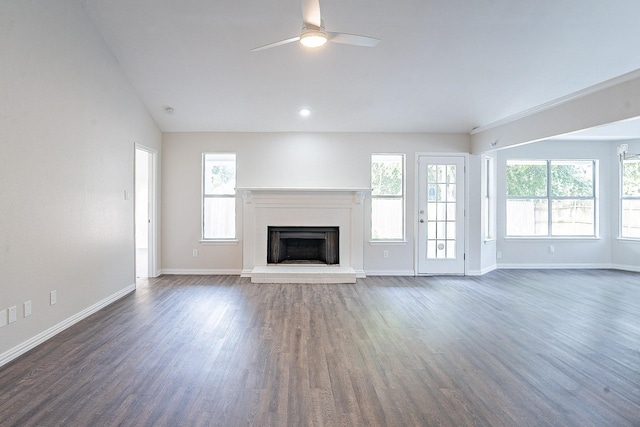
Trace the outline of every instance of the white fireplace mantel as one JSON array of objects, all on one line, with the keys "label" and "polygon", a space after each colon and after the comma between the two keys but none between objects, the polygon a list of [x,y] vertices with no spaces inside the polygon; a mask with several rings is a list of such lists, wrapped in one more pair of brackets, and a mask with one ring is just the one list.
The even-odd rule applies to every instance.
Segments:
[{"label": "white fireplace mantel", "polygon": [[[236,189],[243,199],[243,277],[250,277],[254,283],[354,283],[358,277],[365,277],[363,265],[364,241],[364,199],[370,190],[366,188],[268,188],[253,187]],[[267,265],[267,231],[269,226],[321,226],[340,227],[340,262],[338,266],[320,265],[311,267],[307,265]]]},{"label": "white fireplace mantel", "polygon": [[303,188],[293,187],[289,188],[277,187],[240,187],[236,189],[242,196],[245,203],[252,203],[253,197],[258,197],[262,199],[276,199],[276,195],[284,196],[288,195],[298,197],[324,195],[351,195],[354,199],[354,203],[361,204],[366,196],[371,190],[367,188]]}]

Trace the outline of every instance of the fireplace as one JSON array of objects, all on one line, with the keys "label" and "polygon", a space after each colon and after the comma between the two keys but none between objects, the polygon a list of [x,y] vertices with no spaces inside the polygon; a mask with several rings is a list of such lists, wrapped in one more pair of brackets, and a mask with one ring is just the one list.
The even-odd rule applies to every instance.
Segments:
[{"label": "fireplace", "polygon": [[[360,188],[240,188],[236,189],[242,196],[243,226],[242,230],[243,260],[242,276],[251,278],[252,283],[355,283],[357,278],[365,276],[363,268],[364,230],[364,199],[369,190]],[[278,242],[278,256],[269,255],[271,244],[269,238],[272,231],[300,233],[302,228],[311,228],[314,235],[289,235],[286,251],[297,251],[300,244],[311,244],[306,253],[288,256],[296,261],[275,262],[283,260]],[[335,250],[328,255],[323,245],[330,240],[334,240]],[[314,234],[322,231],[322,237]],[[332,235],[326,231],[336,231]]]},{"label": "fireplace", "polygon": [[267,264],[323,264],[332,265],[339,264],[339,227],[295,226],[288,227],[276,226],[268,226]]}]

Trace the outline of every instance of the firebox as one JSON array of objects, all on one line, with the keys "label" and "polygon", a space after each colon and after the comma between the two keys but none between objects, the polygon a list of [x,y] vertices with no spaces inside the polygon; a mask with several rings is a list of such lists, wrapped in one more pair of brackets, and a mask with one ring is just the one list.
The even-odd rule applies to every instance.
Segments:
[{"label": "firebox", "polygon": [[267,263],[272,264],[286,263],[293,264],[326,264],[330,265],[339,264],[339,227],[295,226],[290,227],[274,226],[268,226]]}]

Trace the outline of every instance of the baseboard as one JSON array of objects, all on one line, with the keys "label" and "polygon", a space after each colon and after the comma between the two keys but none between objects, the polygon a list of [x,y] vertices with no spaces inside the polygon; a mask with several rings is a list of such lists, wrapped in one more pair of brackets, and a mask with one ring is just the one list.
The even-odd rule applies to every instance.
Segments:
[{"label": "baseboard", "polygon": [[368,270],[366,272],[366,276],[404,276],[404,277],[408,276],[412,277],[416,275],[413,270]]},{"label": "baseboard", "polygon": [[498,269],[565,269],[609,269],[613,268],[611,264],[591,263],[556,263],[552,264],[536,263],[501,263],[497,265]]},{"label": "baseboard", "polygon": [[89,316],[136,290],[136,285],[132,284],[74,315],[66,319],[61,322],[0,355],[0,367],[10,362],[56,335]]},{"label": "baseboard", "polygon": [[497,263],[492,265],[484,268],[480,270],[468,270],[467,273],[468,276],[481,276],[490,272],[498,269]]},{"label": "baseboard", "polygon": [[160,274],[169,275],[231,275],[241,275],[241,269],[163,269]]},{"label": "baseboard", "polygon": [[634,272],[640,272],[640,266],[636,265],[628,265],[612,264],[611,267],[612,269],[625,271]]}]

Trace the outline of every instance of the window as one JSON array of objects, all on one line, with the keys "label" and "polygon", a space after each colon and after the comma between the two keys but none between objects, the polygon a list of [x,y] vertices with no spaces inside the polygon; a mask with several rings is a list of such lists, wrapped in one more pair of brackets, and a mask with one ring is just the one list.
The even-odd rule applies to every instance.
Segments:
[{"label": "window", "polygon": [[621,161],[621,223],[620,236],[624,238],[629,238],[640,239],[640,159],[626,159]]},{"label": "window", "polygon": [[590,160],[507,160],[507,201],[506,218],[507,236],[596,236],[596,161]]},{"label": "window", "polygon": [[372,240],[404,240],[404,154],[373,154],[371,159],[371,186],[372,190],[371,213],[371,221],[372,225],[371,234]]},{"label": "window", "polygon": [[494,216],[493,203],[493,159],[490,157],[485,157],[484,167],[483,198],[483,211],[484,215],[483,222],[484,236],[485,240],[490,240],[494,238]]},{"label": "window", "polygon": [[203,158],[203,203],[202,234],[204,240],[235,239],[236,235],[235,225],[236,181],[236,155],[232,153],[204,153]]}]

